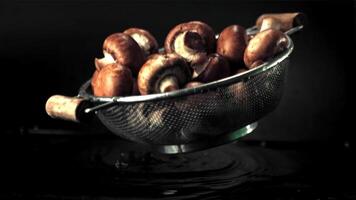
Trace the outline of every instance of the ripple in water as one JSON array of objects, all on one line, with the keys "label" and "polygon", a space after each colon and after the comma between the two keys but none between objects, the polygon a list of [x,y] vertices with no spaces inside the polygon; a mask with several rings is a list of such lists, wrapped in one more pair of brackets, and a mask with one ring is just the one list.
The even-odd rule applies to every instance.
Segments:
[{"label": "ripple in water", "polygon": [[113,188],[118,188],[118,190],[137,190],[137,194],[132,195],[139,197],[145,197],[149,196],[154,197],[171,197],[187,198],[202,197],[206,196],[213,197],[223,191],[233,188],[239,187],[246,183],[267,180],[277,177],[292,174],[298,168],[298,164],[292,159],[280,152],[259,147],[251,147],[241,144],[229,144],[203,151],[192,153],[176,155],[165,155],[151,152],[144,150],[134,149],[119,145],[114,142],[110,143],[106,142],[105,145],[96,145],[93,151],[96,156],[96,165],[99,161],[101,166],[108,170],[108,176],[101,178],[103,182]]}]

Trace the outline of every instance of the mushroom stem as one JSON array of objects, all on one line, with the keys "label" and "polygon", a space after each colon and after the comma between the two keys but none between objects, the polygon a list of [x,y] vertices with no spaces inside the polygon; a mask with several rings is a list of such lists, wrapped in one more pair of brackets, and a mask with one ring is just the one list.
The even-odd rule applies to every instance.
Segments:
[{"label": "mushroom stem", "polygon": [[207,67],[211,59],[210,60],[207,56],[206,59],[202,60],[199,62],[192,64],[191,67],[193,68],[193,72],[192,77],[193,79],[197,77],[206,70]]},{"label": "mushroom stem", "polygon": [[111,64],[116,62],[112,55],[108,53],[105,51],[103,51],[104,57],[100,59],[96,58],[95,59],[95,65],[97,70],[100,70],[101,69],[108,64]]},{"label": "mushroom stem", "polygon": [[160,81],[159,85],[159,89],[161,93],[168,92],[172,91],[177,90],[179,89],[178,82],[177,78],[175,76],[171,75],[165,77]]}]

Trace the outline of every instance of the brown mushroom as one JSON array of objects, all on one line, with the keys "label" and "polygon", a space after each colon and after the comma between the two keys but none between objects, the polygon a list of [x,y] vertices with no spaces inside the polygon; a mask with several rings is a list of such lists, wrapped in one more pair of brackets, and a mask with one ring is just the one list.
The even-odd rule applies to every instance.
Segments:
[{"label": "brown mushroom", "polygon": [[236,74],[240,74],[247,71],[247,69],[243,68],[239,69],[236,71]]},{"label": "brown mushroom", "polygon": [[133,82],[132,95],[140,95],[139,89],[138,88],[137,79],[133,78]]},{"label": "brown mushroom", "polygon": [[183,58],[176,54],[171,53],[169,54],[156,54],[151,56],[145,63],[142,67],[138,75],[138,87],[141,94],[143,95],[155,93],[161,93],[170,91],[177,90],[187,83],[191,78],[191,71],[189,67]]},{"label": "brown mushroom", "polygon": [[131,37],[126,34],[122,33],[114,33],[106,38],[103,45],[103,52],[105,57],[100,59],[95,59],[96,69],[100,69],[104,66],[110,63],[114,63],[115,62],[119,64],[130,68],[133,74],[137,74],[144,61],[144,55],[139,46]]},{"label": "brown mushroom", "polygon": [[177,37],[174,42],[175,52],[177,54],[184,58],[187,62],[193,65],[200,62],[205,59],[207,54],[205,49],[204,46],[202,38],[200,37],[198,33],[187,31],[177,36]]},{"label": "brown mushroom", "polygon": [[247,36],[248,40],[247,44],[248,44],[250,40],[254,37],[254,34],[251,34]]},{"label": "brown mushroom", "polygon": [[[131,120],[137,120],[141,122],[141,128],[149,132],[156,132],[162,130],[162,128],[169,128],[173,132],[178,128],[173,127],[177,124],[172,123],[172,117],[179,122],[178,118],[180,118],[181,112],[179,111],[172,105],[175,102],[167,102],[169,106],[160,102],[153,102],[149,104],[145,103],[137,104],[135,109],[129,109],[127,115],[129,115]],[[158,135],[155,137],[155,141],[161,141],[161,142],[169,140],[175,140],[176,138],[172,138],[170,134]]]},{"label": "brown mushroom", "polygon": [[158,43],[157,41],[151,33],[146,30],[138,28],[130,28],[122,32],[132,37],[138,44],[146,57],[150,55],[158,52]]},{"label": "brown mushroom", "polygon": [[133,80],[131,70],[117,63],[113,63],[107,65],[101,69],[94,72],[93,77],[91,82],[93,93],[96,96],[108,97],[119,96],[124,96],[131,95],[133,86]]},{"label": "brown mushroom", "polygon": [[[185,112],[182,114],[188,114],[192,112],[196,112],[197,111],[205,108],[207,99],[211,96],[211,93],[205,93],[203,94],[189,95],[182,98],[180,98],[176,101],[174,103],[176,109],[177,107],[177,110]],[[204,84],[204,83],[197,81],[192,81],[185,84],[184,88],[195,88]]]},{"label": "brown mushroom", "polygon": [[237,25],[232,25],[227,27],[221,32],[217,41],[217,53],[221,55],[227,59],[230,63],[238,63],[242,61],[243,59],[243,55],[248,41],[248,37],[245,30],[246,29],[241,26]]},{"label": "brown mushroom", "polygon": [[[241,99],[242,93],[246,90],[245,86],[246,88],[246,83],[245,81],[241,81],[237,83],[232,86],[232,88],[234,91],[234,96],[238,98],[239,99]],[[247,71],[247,69],[239,69],[236,74],[240,74]]]},{"label": "brown mushroom", "polygon": [[100,70],[101,69],[97,70],[99,69],[96,69],[92,76],[91,80],[91,84],[92,88],[97,87],[98,81],[98,75]]},{"label": "brown mushroom", "polygon": [[274,29],[267,29],[267,30],[260,32],[252,39],[250,41],[244,53],[244,62],[246,66],[246,67],[250,69],[258,66],[274,56],[279,53],[286,49],[287,45],[287,39],[284,33]]},{"label": "brown mushroom", "polygon": [[150,129],[152,130],[163,127],[168,124],[167,123],[166,118],[167,120],[167,114],[169,114],[169,109],[165,108],[156,108],[147,114],[147,119],[149,123],[148,124]]},{"label": "brown mushroom", "polygon": [[184,50],[184,49],[190,53],[195,52],[202,52],[213,53],[216,45],[215,33],[211,27],[204,22],[196,21],[190,21],[192,22],[183,23],[176,26],[170,31],[166,38],[164,46],[167,53],[171,53],[175,52],[180,54],[179,50]]},{"label": "brown mushroom", "polygon": [[185,88],[194,88],[199,86],[203,84],[202,82],[194,81],[190,81],[192,82],[188,82],[184,87]]},{"label": "brown mushroom", "polygon": [[105,66],[109,64],[116,63],[116,61],[111,54],[110,54],[105,51],[103,51],[103,53],[104,57],[100,59],[99,58],[95,58],[94,62],[95,64],[96,70],[100,70]]},{"label": "brown mushroom", "polygon": [[[229,94],[230,92],[230,96],[235,97],[231,99],[231,100],[236,103],[236,101],[241,100],[242,94],[246,89],[246,82],[243,80],[231,85],[228,89]],[[240,74],[247,71],[247,69],[243,68],[236,70],[236,74]]]},{"label": "brown mushroom", "polygon": [[287,31],[293,27],[305,24],[306,20],[306,16],[303,13],[297,12],[293,13],[276,13],[264,14],[259,17],[256,21],[256,26],[261,29],[262,21],[266,18],[272,17],[280,22],[280,30],[283,32]]},{"label": "brown mushroom", "polygon": [[[230,112],[231,115],[237,115],[239,119],[244,119],[243,115],[248,115],[252,113],[246,113],[246,105],[247,105],[251,104],[254,98],[249,97],[254,94],[254,92],[250,90],[251,86],[252,85],[257,85],[255,84],[250,84],[244,80],[240,80],[240,81],[235,83],[231,85],[227,88],[226,103],[221,106],[231,105],[229,106],[235,109],[233,110],[228,110],[225,112]],[[242,68],[238,70],[237,70],[236,74],[239,74],[244,72],[248,70]]]},{"label": "brown mushroom", "polygon": [[226,77],[230,75],[230,67],[228,62],[225,58],[218,54],[214,53],[215,54],[210,54],[203,62],[196,65],[192,65],[193,71],[193,79],[201,82],[206,83],[221,79]]}]

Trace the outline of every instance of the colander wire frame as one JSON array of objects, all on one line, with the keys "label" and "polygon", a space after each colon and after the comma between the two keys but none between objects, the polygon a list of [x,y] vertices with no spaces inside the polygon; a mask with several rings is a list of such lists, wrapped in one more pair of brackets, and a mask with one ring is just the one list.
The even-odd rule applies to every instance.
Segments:
[{"label": "colander wire frame", "polygon": [[[105,126],[115,134],[132,141],[147,144],[161,146],[162,151],[175,152],[179,150],[167,150],[167,147],[190,147],[186,144],[193,144],[198,147],[199,141],[213,141],[219,136],[242,129],[253,130],[247,126],[255,128],[256,124],[254,122],[265,116],[276,108],[282,96],[285,79],[289,62],[289,57],[294,47],[291,39],[287,34],[288,45],[286,50],[263,64],[240,74],[235,75],[219,80],[201,85],[195,88],[183,89],[165,93],[138,96],[116,97],[96,97],[91,94],[90,80],[85,83],[80,89],[78,96],[94,103],[95,107],[85,110],[89,112],[95,111],[98,117]],[[185,151],[181,149],[178,151]]]}]

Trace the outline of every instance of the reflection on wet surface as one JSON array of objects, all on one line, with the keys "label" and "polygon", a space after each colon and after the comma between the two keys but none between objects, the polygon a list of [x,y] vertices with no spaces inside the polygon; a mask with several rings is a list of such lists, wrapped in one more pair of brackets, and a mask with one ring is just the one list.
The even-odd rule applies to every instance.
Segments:
[{"label": "reflection on wet surface", "polygon": [[[229,189],[251,182],[271,180],[276,177],[285,176],[292,174],[297,171],[299,166],[293,159],[282,153],[260,147],[251,147],[241,144],[230,144],[203,151],[193,153],[174,155],[166,155],[145,151],[136,151],[124,149],[117,145],[98,145],[90,154],[96,157],[92,158],[94,165],[99,165],[103,168],[110,171],[110,177],[108,177],[112,185],[122,188],[143,188],[136,197],[148,195],[161,196],[190,197],[194,196],[218,194],[223,191]],[[112,147],[108,151],[108,146]]]},{"label": "reflection on wet surface", "polygon": [[[5,153],[2,157],[6,162],[2,163],[1,180],[7,193],[0,194],[0,199],[97,199],[150,199],[154,198],[169,199],[237,199],[260,199],[264,197],[271,199],[317,199],[323,197],[331,199],[344,199],[355,194],[344,191],[354,191],[347,185],[345,180],[352,180],[354,167],[349,161],[352,156],[352,144],[345,146],[343,142],[333,146],[329,144],[322,145],[313,143],[307,144],[299,143],[243,142],[229,144],[203,151],[185,154],[173,155],[166,155],[155,153],[140,145],[113,138],[53,137],[15,138],[7,150],[12,152],[11,156]],[[21,144],[21,149],[15,148]]]}]

